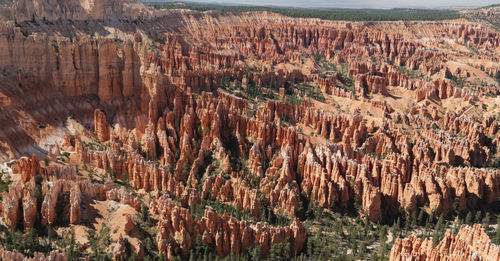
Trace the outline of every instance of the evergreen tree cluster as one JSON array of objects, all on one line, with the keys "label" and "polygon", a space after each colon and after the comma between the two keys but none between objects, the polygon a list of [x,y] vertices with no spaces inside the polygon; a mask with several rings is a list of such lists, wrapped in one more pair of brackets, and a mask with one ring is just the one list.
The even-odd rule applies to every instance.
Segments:
[{"label": "evergreen tree cluster", "polygon": [[452,10],[424,9],[416,9],[400,8],[387,10],[377,9],[313,9],[285,7],[281,8],[274,7],[254,6],[234,6],[210,4],[192,3],[185,3],[179,4],[179,2],[173,3],[151,2],[150,4],[158,9],[188,9],[200,11],[216,10],[225,13],[233,13],[259,11],[264,11],[277,13],[286,16],[298,18],[318,18],[326,20],[364,21],[394,21],[443,20],[457,19],[462,16],[458,11]]}]

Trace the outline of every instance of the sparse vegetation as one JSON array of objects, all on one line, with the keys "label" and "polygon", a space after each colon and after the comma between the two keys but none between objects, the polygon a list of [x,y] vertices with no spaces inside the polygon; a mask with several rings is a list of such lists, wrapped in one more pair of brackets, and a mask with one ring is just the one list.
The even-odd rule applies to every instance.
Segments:
[{"label": "sparse vegetation", "polygon": [[9,177],[6,172],[0,171],[0,201],[2,200],[2,196],[3,192],[8,192],[9,188],[9,184],[11,183],[10,179],[10,175]]}]

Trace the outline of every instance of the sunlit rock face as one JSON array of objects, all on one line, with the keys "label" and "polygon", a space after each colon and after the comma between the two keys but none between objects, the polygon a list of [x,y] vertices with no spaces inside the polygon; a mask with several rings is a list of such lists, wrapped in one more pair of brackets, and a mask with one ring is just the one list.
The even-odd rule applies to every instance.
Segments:
[{"label": "sunlit rock face", "polygon": [[463,225],[455,236],[449,229],[437,246],[433,246],[433,239],[422,239],[412,235],[404,239],[398,238],[395,242],[390,255],[390,260],[497,260],[500,256],[500,249],[497,245],[493,244],[483,228],[479,223],[472,226]]}]

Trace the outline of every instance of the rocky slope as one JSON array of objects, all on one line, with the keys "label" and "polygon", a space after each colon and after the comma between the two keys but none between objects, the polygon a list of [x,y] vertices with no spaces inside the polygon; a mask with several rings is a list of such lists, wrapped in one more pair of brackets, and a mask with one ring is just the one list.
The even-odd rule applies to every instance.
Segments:
[{"label": "rocky slope", "polygon": [[[218,257],[242,253],[259,246],[266,257],[274,245],[288,241],[291,252],[298,253],[304,248],[306,233],[303,215],[306,203],[336,211],[359,205],[359,214],[374,222],[390,223],[399,215],[411,215],[422,209],[428,214],[444,215],[482,208],[496,203],[500,197],[499,142],[500,92],[499,33],[466,20],[430,22],[388,22],[370,23],[295,19],[264,12],[229,14],[183,10],[156,10],[133,1],[19,1],[0,3],[0,123],[0,159],[7,164],[3,175],[10,177],[9,189],[3,193],[1,211],[5,226],[12,230],[51,227],[64,227],[54,232],[83,231],[89,223],[102,227],[113,220],[115,212],[98,207],[114,201],[120,209],[127,209],[107,250],[117,259],[128,257],[131,248],[140,258],[150,254],[187,257],[199,238],[205,244],[213,246]],[[418,254],[423,259],[431,255],[400,248],[403,241],[397,239],[391,255],[395,260]],[[213,206],[235,209],[250,215],[230,216],[237,213],[217,213]],[[82,249],[90,249],[93,241],[77,233]],[[146,238],[149,233],[156,246],[145,246],[136,238]],[[156,229],[154,233],[140,226],[141,221]],[[55,246],[54,256],[68,251]],[[20,255],[3,250],[3,257]],[[288,220],[288,224],[278,224],[275,218]]]}]

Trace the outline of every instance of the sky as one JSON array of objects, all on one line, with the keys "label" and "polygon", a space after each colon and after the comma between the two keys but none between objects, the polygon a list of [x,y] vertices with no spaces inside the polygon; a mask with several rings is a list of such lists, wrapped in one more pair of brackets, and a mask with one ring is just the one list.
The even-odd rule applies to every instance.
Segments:
[{"label": "sky", "polygon": [[[210,3],[239,4],[254,5],[277,6],[311,7],[338,8],[402,8],[406,7],[413,8],[430,8],[453,7],[460,7],[464,6],[469,7],[476,7],[494,4],[499,4],[500,0],[198,0],[190,1],[188,2]],[[157,1],[173,1],[171,0],[154,0]]]}]

